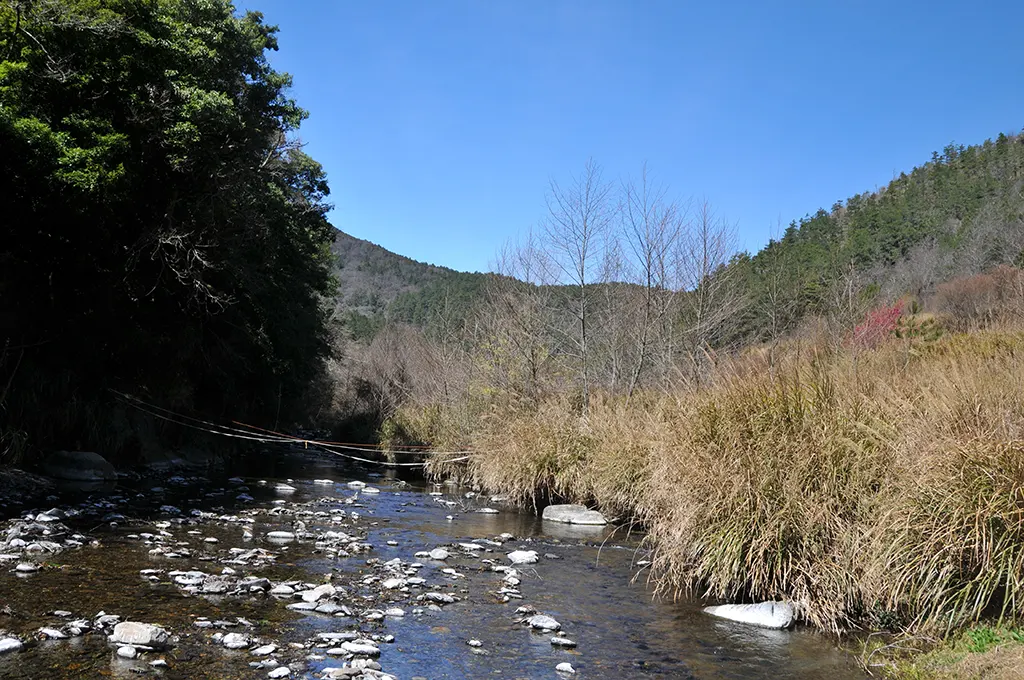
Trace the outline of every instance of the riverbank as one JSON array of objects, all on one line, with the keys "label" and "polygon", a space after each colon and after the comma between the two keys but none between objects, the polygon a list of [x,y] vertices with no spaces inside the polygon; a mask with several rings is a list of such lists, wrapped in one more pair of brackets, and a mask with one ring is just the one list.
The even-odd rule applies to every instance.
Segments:
[{"label": "riverbank", "polygon": [[[697,593],[728,601],[742,599],[793,600],[811,625],[835,632],[859,627],[945,634],[992,615],[1024,616],[1024,518],[1019,511],[1024,483],[1024,333],[988,331],[944,337],[934,341],[893,341],[875,349],[829,355],[793,352],[771,369],[755,355],[736,361],[711,387],[682,394],[649,394],[631,399],[595,397],[584,420],[570,398],[553,397],[536,404],[491,398],[453,415],[405,417],[410,429],[456,450],[466,446],[477,452],[467,464],[447,465],[442,454],[431,462],[436,475],[455,475],[524,504],[555,498],[598,505],[610,513],[634,518],[648,528],[655,580],[663,593]],[[446,423],[462,424],[461,434],[442,427]]]},{"label": "riverbank", "polygon": [[[577,527],[544,521],[461,486],[422,486],[368,469],[342,467],[302,456],[276,460],[254,459],[252,469],[232,468],[233,478],[184,474],[161,479],[123,479],[116,491],[64,503],[61,497],[4,522],[0,553],[17,555],[0,569],[0,638],[17,640],[21,649],[0,655],[0,678],[134,677],[138,672],[165,678],[259,678],[272,677],[479,678],[500,672],[505,677],[589,678],[603,680],[628,676],[726,678],[815,677],[862,678],[857,662],[813,630],[768,631],[714,619],[700,612],[701,602],[654,602],[642,584],[648,555],[638,543],[613,527]],[[117,623],[153,625],[168,633],[151,644],[118,636]],[[515,564],[508,555],[524,552],[528,563]],[[560,663],[572,665],[574,674],[557,672]],[[24,543],[7,541],[13,529]]]}]

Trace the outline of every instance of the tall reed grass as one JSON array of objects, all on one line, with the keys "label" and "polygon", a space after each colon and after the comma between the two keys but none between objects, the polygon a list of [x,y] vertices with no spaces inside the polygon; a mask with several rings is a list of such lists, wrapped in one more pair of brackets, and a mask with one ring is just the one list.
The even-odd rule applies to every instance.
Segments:
[{"label": "tall reed grass", "polygon": [[652,577],[663,594],[689,593],[722,600],[785,598],[796,602],[809,622],[823,629],[839,630],[886,621],[919,630],[956,628],[990,614],[1016,620],[1024,616],[1024,332],[993,331],[951,336],[917,346],[900,340],[860,353],[794,356],[767,372],[741,359],[709,388],[677,394],[647,394],[629,399],[597,396],[586,419],[566,396],[555,396],[527,406],[496,400],[461,418],[460,442],[476,452],[468,463],[446,463],[443,455],[431,462],[434,475],[456,475],[527,505],[559,499],[589,503],[644,523],[654,555]]}]

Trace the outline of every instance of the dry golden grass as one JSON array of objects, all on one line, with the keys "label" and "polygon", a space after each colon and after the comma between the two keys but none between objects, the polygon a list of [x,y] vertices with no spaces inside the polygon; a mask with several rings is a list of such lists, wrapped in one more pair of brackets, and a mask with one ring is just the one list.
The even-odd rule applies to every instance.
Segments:
[{"label": "dry golden grass", "polygon": [[[897,341],[872,351],[824,356],[795,352],[769,372],[755,353],[745,357],[708,389],[678,394],[649,394],[630,400],[597,396],[585,420],[566,397],[554,397],[531,407],[496,401],[471,416],[463,438],[476,453],[461,473],[472,482],[526,504],[554,498],[596,503],[614,513],[626,513],[646,524],[654,551],[656,582],[665,593],[696,592],[719,598],[787,598],[799,604],[810,623],[836,631],[881,615],[915,629],[949,629],[994,612],[1014,620],[1024,616],[1024,332],[993,331],[946,337],[928,344]],[[433,471],[449,475],[456,468],[439,458]]]}]

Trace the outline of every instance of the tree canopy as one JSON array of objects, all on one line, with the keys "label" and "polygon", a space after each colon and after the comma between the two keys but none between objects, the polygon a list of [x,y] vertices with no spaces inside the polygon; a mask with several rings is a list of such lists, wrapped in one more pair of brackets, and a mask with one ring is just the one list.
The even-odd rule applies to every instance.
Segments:
[{"label": "tree canopy", "polygon": [[277,49],[276,32],[256,11],[240,15],[227,0],[0,0],[0,196],[5,212],[0,227],[0,424],[8,445],[17,437],[41,448],[108,442],[117,428],[104,413],[110,388],[134,392],[170,407],[256,418],[283,417],[317,372],[328,349],[322,298],[332,293],[329,246],[335,232],[325,218],[329,190],[323,170],[296,142],[295,133],[306,114],[287,94],[290,77],[271,68],[266,52]]}]

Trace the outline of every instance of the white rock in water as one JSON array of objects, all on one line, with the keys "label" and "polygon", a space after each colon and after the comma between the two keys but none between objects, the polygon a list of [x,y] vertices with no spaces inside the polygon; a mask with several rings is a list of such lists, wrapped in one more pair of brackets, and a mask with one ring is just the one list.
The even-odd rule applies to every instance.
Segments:
[{"label": "white rock in water", "polygon": [[454,597],[445,593],[429,592],[423,596],[427,599],[431,601],[446,604],[450,604],[456,601]]},{"label": "white rock in water", "polygon": [[327,479],[315,479],[313,484],[324,485],[332,485],[335,483],[333,480]]},{"label": "white rock in water", "polygon": [[68,635],[57,629],[46,627],[42,627],[38,629],[38,633],[49,639],[66,639]]},{"label": "white rock in water", "polygon": [[397,589],[402,587],[406,585],[406,580],[401,578],[390,578],[385,580],[381,584],[382,588],[389,590]]},{"label": "white rock in water", "polygon": [[296,487],[287,484],[281,483],[277,483],[274,488],[276,492],[283,493],[291,493],[296,491]]},{"label": "white rock in water", "polygon": [[0,654],[19,650],[23,647],[23,643],[19,640],[15,638],[0,638]]},{"label": "white rock in water", "polygon": [[465,550],[473,552],[477,551],[484,550],[484,546],[474,543],[458,543],[459,547]]},{"label": "white rock in water", "polygon": [[367,494],[380,494],[380,489],[373,487],[367,486],[362,489],[362,493]]},{"label": "white rock in water", "polygon": [[271,644],[267,644],[256,648],[250,651],[253,655],[262,656],[268,655],[274,653],[277,649],[276,645]]},{"label": "white rock in water", "polygon": [[711,615],[735,621],[775,629],[782,629],[787,628],[793,624],[795,617],[794,609],[790,603],[782,602],[764,602],[755,604],[730,604],[705,607],[703,611]]},{"label": "white rock in water", "polygon": [[291,532],[283,531],[271,531],[266,534],[267,538],[273,541],[290,541],[295,539],[295,534]]},{"label": "white rock in water", "polygon": [[566,504],[546,506],[542,514],[542,519],[561,523],[598,526],[605,525],[609,522],[601,513],[587,508],[583,505]]},{"label": "white rock in water", "polygon": [[552,617],[545,615],[540,614],[529,617],[525,622],[532,628],[542,630],[558,631],[561,627],[560,623]]},{"label": "white rock in water", "polygon": [[170,638],[169,632],[159,626],[143,623],[127,621],[116,624],[109,638],[111,642],[123,645],[138,645],[159,648],[167,645]]},{"label": "white rock in water", "polygon": [[282,678],[291,676],[291,669],[287,666],[279,666],[268,673],[268,678]]},{"label": "white rock in water", "polygon": [[32,563],[20,563],[15,567],[15,571],[19,573],[31,573],[39,571],[40,568],[39,565]]},{"label": "white rock in water", "polygon": [[435,548],[429,552],[429,558],[436,560],[445,560],[451,555],[446,549],[442,548]]},{"label": "white rock in water", "polygon": [[118,657],[129,659],[133,659],[136,657],[137,653],[135,648],[129,645],[125,645],[119,647],[116,652]]},{"label": "white rock in water", "polygon": [[352,642],[343,642],[341,648],[347,652],[355,655],[372,656],[380,656],[380,650],[374,645],[368,642],[360,641],[354,641]]},{"label": "white rock in water", "polygon": [[488,507],[484,507],[475,511],[481,514],[499,514],[500,511],[496,509]]},{"label": "white rock in water", "polygon": [[324,597],[327,597],[335,594],[336,590],[334,586],[329,584],[325,584],[301,593],[302,600],[309,603],[317,602]]},{"label": "white rock in water", "polygon": [[551,643],[553,646],[567,648],[574,648],[578,645],[576,642],[568,638],[562,637],[551,637]]},{"label": "white rock in water", "polygon": [[229,649],[240,649],[249,646],[249,640],[247,636],[239,633],[229,633],[222,638],[221,642],[223,646]]},{"label": "white rock in water", "polygon": [[514,564],[530,564],[538,562],[539,558],[537,552],[531,550],[527,551],[523,550],[518,550],[507,554],[508,559]]},{"label": "white rock in water", "polygon": [[569,674],[575,674],[575,670],[570,663],[566,662],[558,664],[555,669],[557,672]]},{"label": "white rock in water", "polygon": [[346,484],[351,489],[361,489],[367,486],[365,482],[359,481],[351,481]]}]

